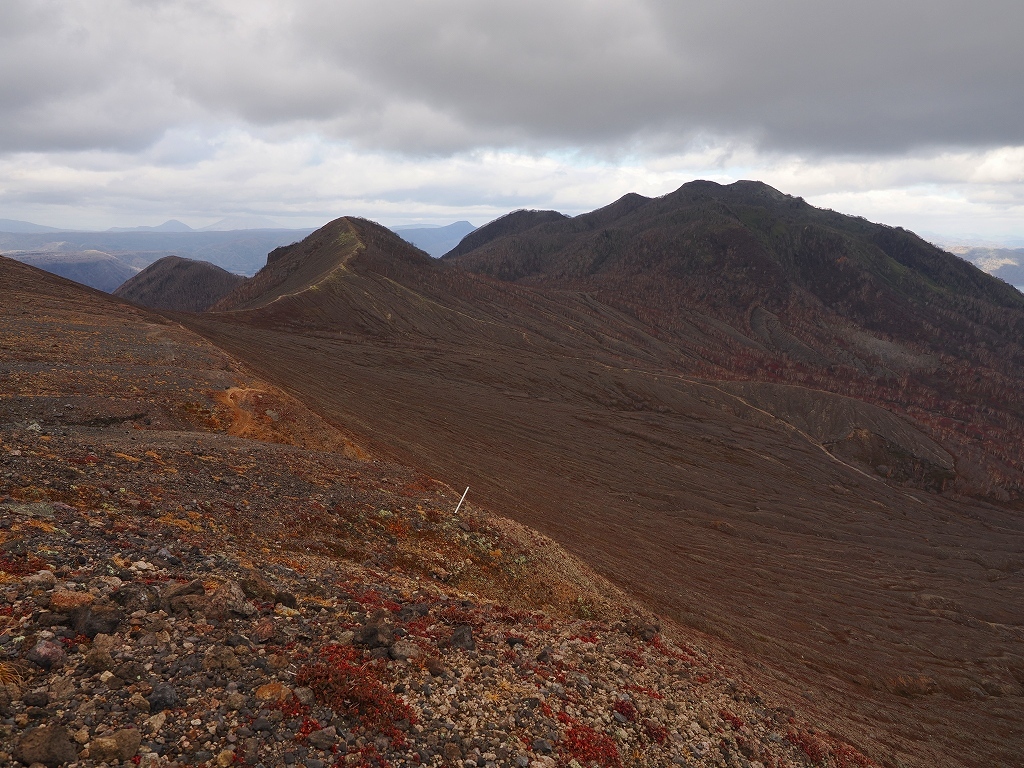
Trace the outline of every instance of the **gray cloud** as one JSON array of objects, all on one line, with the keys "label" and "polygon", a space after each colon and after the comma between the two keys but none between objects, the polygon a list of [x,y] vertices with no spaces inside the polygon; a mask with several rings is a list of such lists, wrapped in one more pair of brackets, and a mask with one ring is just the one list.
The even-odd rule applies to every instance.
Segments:
[{"label": "gray cloud", "polygon": [[666,151],[701,136],[752,141],[764,149],[820,154],[893,153],[928,145],[983,146],[1024,143],[1024,51],[1016,39],[1024,25],[1024,4],[1003,0],[969,3],[958,0],[741,2],[737,0],[584,0],[497,2],[439,0],[429,3],[374,0],[341,3],[325,0],[223,2],[98,0],[88,3],[12,0],[0,6],[0,151],[100,148],[130,150],[153,143],[167,130],[193,124],[244,124],[257,131],[312,132],[363,147],[414,153],[452,153],[482,147]]}]

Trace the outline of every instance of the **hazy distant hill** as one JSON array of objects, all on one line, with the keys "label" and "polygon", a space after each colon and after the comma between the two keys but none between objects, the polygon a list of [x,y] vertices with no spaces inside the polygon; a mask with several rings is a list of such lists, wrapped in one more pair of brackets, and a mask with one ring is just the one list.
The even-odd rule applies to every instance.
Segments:
[{"label": "hazy distant hill", "polygon": [[39,233],[0,233],[0,253],[7,255],[20,251],[35,252],[71,253],[92,250],[102,251],[141,269],[165,256],[175,255],[209,262],[236,274],[253,275],[266,263],[266,255],[275,248],[301,240],[312,229],[290,230],[267,230],[194,231],[53,232]]},{"label": "hazy distant hill", "polygon": [[115,295],[141,305],[156,309],[197,312],[204,311],[245,281],[243,277],[228,272],[210,263],[172,256],[167,256],[154,263],[124,283],[114,291]]},{"label": "hazy distant hill", "polygon": [[467,221],[460,221],[443,227],[423,228],[409,227],[392,229],[402,238],[434,257],[439,257],[456,247],[463,238],[475,230],[474,226]]},{"label": "hazy distant hill", "polygon": [[154,226],[120,227],[113,227],[108,229],[109,232],[190,232],[194,229],[180,221],[172,219],[167,221],[160,225]]},{"label": "hazy distant hill", "polygon": [[55,228],[39,225],[24,221],[5,219],[0,219],[0,232],[13,233],[34,233],[55,232],[60,230]]},{"label": "hazy distant hill", "polygon": [[1024,248],[968,247],[952,247],[950,250],[990,274],[1024,290]]},{"label": "hazy distant hill", "polygon": [[125,281],[137,274],[138,269],[111,254],[96,250],[86,250],[71,252],[18,252],[5,254],[10,258],[108,293],[112,292]]}]

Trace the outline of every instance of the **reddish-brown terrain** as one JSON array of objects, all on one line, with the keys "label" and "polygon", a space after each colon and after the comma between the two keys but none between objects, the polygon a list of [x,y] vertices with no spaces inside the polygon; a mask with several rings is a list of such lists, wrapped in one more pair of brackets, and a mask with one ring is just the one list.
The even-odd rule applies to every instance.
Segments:
[{"label": "reddish-brown terrain", "polygon": [[[1024,672],[1021,598],[1024,531],[1018,507],[1020,404],[1013,378],[1019,371],[1024,297],[904,232],[841,217],[758,187],[752,200],[717,200],[702,187],[653,202],[678,228],[642,225],[643,197],[592,214],[493,240],[491,262],[477,251],[438,264],[367,221],[339,219],[301,243],[271,254],[268,267],[214,313],[181,320],[368,444],[455,486],[470,485],[475,500],[549,534],[665,617],[710,632],[755,658],[777,681],[873,754],[891,764],[1012,765],[1023,742],[1018,715]],[[606,256],[649,254],[604,273],[592,260],[602,241],[620,242]],[[754,225],[772,242],[787,242],[789,266],[778,264]]]},{"label": "reddish-brown terrain", "polygon": [[245,278],[227,271],[207,262],[166,255],[121,284],[113,291],[114,295],[140,305],[158,309],[197,312],[206,310],[244,282]]},{"label": "reddish-brown terrain", "polygon": [[244,364],[173,321],[26,266],[0,258],[0,539],[0,765],[91,766],[136,764],[143,768],[248,765],[371,768],[423,765],[530,766],[749,766],[875,765],[829,725],[806,720],[802,707],[764,685],[763,673],[694,630],[661,632],[655,618],[548,538],[467,502],[455,515],[458,492],[418,472],[368,454],[344,433],[247,369]]},{"label": "reddish-brown terrain", "polygon": [[[525,215],[473,233],[472,247],[437,262],[370,221],[339,218],[300,243],[271,252],[266,268],[204,315],[177,314],[158,326],[197,340],[185,344],[223,361],[203,406],[228,423],[260,439],[282,429],[250,389],[309,411],[303,440],[325,435],[350,454],[394,459],[454,488],[470,487],[471,502],[540,530],[664,618],[666,630],[688,638],[698,629],[745,679],[887,766],[1016,765],[1024,740],[1019,714],[1024,690],[1024,522],[1021,518],[1022,350],[1024,296],[905,232],[815,209],[761,185],[716,186],[701,183],[653,201],[635,195],[581,218]],[[865,764],[811,749],[784,759],[830,765]],[[725,751],[693,763],[724,765],[762,758]],[[315,549],[317,521],[290,518]],[[163,374],[162,392],[179,388]]]}]

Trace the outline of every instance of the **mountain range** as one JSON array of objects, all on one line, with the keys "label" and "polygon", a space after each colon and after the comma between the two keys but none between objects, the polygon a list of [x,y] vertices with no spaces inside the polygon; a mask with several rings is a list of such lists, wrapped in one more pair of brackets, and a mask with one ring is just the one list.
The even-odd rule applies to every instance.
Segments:
[{"label": "mountain range", "polygon": [[[310,233],[310,229],[246,229],[219,231],[179,231],[171,221],[151,229],[100,232],[42,232],[0,233],[0,253],[14,259],[28,261],[59,274],[75,272],[75,279],[91,287],[111,291],[140,270],[166,256],[175,256],[206,261],[235,274],[252,275],[264,264],[267,252],[276,247],[294,242]],[[90,252],[103,254],[94,273],[84,267],[89,260],[81,255]],[[109,267],[117,263],[121,280],[112,284]],[[75,263],[76,267],[60,265]]]},{"label": "mountain range", "polygon": [[[202,313],[164,312],[167,321],[235,362],[222,370],[243,370],[292,398],[373,457],[402,464],[454,488],[470,487],[474,503],[543,533],[677,629],[747,663],[770,690],[885,765],[1010,765],[1024,744],[1018,709],[1024,692],[1024,519],[1024,415],[1018,393],[1024,366],[1024,294],[907,231],[820,209],[758,182],[693,182],[660,199],[633,195],[572,219],[554,211],[516,211],[472,232],[438,260],[373,221],[343,216],[301,240],[270,250],[265,266]],[[871,765],[807,748],[802,764]],[[180,286],[186,265],[168,262],[169,285]]]},{"label": "mountain range", "polygon": [[456,247],[475,227],[467,221],[459,221],[446,226],[432,227],[418,227],[412,226],[391,228],[401,237],[432,256],[439,257]]}]

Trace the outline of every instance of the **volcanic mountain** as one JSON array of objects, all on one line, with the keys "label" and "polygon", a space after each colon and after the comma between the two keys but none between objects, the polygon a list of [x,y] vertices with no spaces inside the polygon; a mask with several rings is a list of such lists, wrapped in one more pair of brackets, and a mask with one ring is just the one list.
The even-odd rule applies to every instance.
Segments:
[{"label": "volcanic mountain", "polygon": [[[1017,389],[1024,372],[1024,294],[906,231],[816,208],[755,181],[724,186],[696,181],[654,201],[633,194],[591,213],[486,240],[473,250],[457,249],[444,258],[461,268],[518,284],[584,292],[644,322],[679,352],[673,363],[683,370],[708,377],[802,384],[882,405],[922,423],[933,435],[960,445],[955,452],[987,466],[977,477],[964,465],[958,488],[982,493],[994,483],[1016,498],[1024,488],[1024,454],[1010,446],[1023,446]],[[488,226],[473,234],[484,241]]]},{"label": "volcanic mountain", "polygon": [[155,262],[122,284],[114,291],[115,295],[137,304],[157,309],[197,312],[206,310],[245,281],[244,277],[236,275],[207,262],[187,259],[176,256],[167,256]]},{"label": "volcanic mountain", "polygon": [[661,766],[685,762],[709,768],[723,759],[809,767],[812,755],[831,755],[872,765],[856,747],[810,723],[772,692],[758,686],[757,671],[715,649],[694,631],[684,639],[664,635],[656,619],[547,538],[467,502],[454,514],[459,493],[420,473],[366,453],[338,429],[176,321],[28,266],[0,257],[0,381],[0,764],[32,766],[306,765],[368,766],[575,764]]},{"label": "volcanic mountain", "polygon": [[634,195],[575,219],[531,211],[479,229],[448,257],[434,261],[381,226],[355,218],[338,219],[299,243],[272,252],[264,269],[205,314],[175,316],[368,446],[460,488],[468,485],[478,502],[550,535],[670,621],[698,628],[757,661],[774,684],[891,765],[1011,764],[1024,742],[1017,714],[1023,686],[1024,524],[1020,512],[1024,426],[1019,400],[1024,300],[1015,290],[905,231],[818,209],[761,184],[696,182],[658,200]]}]

